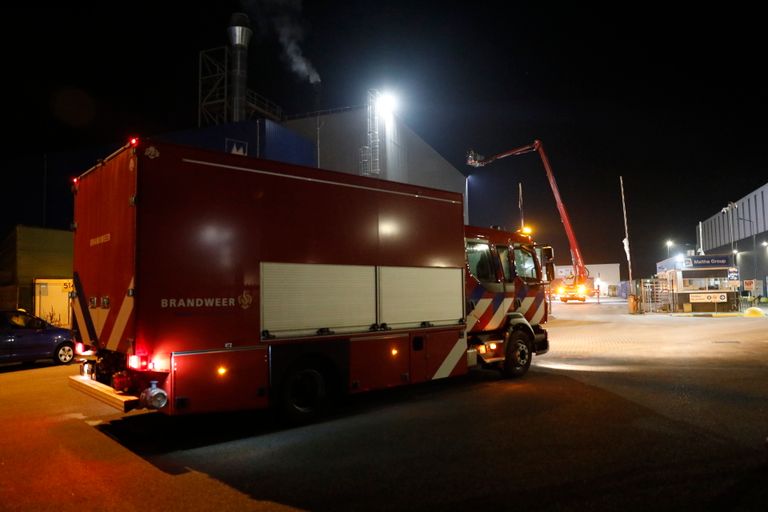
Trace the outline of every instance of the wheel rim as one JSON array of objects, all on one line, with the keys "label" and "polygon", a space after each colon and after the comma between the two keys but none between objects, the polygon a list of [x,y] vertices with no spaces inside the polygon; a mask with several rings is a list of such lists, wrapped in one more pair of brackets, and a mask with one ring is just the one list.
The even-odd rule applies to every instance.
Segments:
[{"label": "wheel rim", "polygon": [[65,345],[60,348],[58,352],[58,357],[59,361],[63,363],[67,363],[71,361],[74,356],[74,352],[71,346]]},{"label": "wheel rim", "polygon": [[302,412],[311,412],[316,410],[323,397],[325,390],[324,381],[322,375],[315,370],[307,369],[296,374],[291,381],[289,392],[290,402],[295,409]]},{"label": "wheel rim", "polygon": [[527,365],[530,354],[527,345],[522,341],[516,341],[516,358],[518,366],[522,367]]}]

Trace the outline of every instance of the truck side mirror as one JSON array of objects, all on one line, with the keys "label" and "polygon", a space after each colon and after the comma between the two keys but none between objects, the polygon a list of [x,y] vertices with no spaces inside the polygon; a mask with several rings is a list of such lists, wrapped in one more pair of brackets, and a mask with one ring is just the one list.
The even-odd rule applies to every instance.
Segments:
[{"label": "truck side mirror", "polygon": [[542,258],[544,265],[544,271],[545,275],[543,277],[545,282],[552,282],[555,278],[554,253],[553,248],[549,246],[546,246],[541,249]]},{"label": "truck side mirror", "polygon": [[555,278],[555,269],[553,261],[550,260],[550,261],[546,263],[546,282],[552,282]]}]

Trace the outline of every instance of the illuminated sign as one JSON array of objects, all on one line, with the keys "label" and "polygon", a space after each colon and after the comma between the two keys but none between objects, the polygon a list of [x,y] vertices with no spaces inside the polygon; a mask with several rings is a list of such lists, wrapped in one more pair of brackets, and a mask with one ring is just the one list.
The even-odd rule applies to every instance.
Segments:
[{"label": "illuminated sign", "polygon": [[733,259],[732,255],[713,255],[709,256],[687,256],[684,260],[684,267],[689,268],[723,267],[728,267],[733,266]]},{"label": "illuminated sign", "polygon": [[727,302],[727,297],[726,293],[716,293],[691,293],[688,300],[692,303],[722,303]]}]

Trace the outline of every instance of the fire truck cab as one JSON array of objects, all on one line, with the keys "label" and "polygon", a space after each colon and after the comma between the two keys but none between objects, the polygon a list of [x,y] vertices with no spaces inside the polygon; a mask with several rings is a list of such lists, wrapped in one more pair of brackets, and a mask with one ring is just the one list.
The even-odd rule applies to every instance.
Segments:
[{"label": "fire truck cab", "polygon": [[546,331],[541,327],[547,320],[547,307],[543,272],[534,243],[529,236],[503,231],[499,229],[467,226],[465,232],[467,267],[465,284],[468,346],[470,351],[475,351],[480,365],[486,367],[499,367],[506,376],[513,377],[522,375],[528,370],[533,354],[542,355],[548,351],[548,340]]}]

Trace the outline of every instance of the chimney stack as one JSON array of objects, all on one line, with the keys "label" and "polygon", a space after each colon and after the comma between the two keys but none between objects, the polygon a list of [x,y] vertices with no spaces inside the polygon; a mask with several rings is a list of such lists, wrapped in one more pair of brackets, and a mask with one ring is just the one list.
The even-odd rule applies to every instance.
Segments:
[{"label": "chimney stack", "polygon": [[248,16],[243,13],[235,13],[231,16],[229,26],[227,30],[232,50],[230,83],[232,122],[244,121],[246,117],[247,66],[248,46],[252,33]]}]

